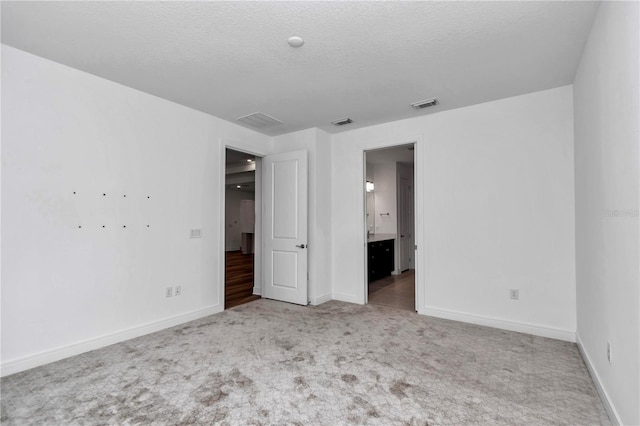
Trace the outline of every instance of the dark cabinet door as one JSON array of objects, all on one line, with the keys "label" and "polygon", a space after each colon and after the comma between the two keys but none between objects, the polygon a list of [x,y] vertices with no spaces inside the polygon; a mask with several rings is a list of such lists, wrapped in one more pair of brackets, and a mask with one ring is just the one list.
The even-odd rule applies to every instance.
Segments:
[{"label": "dark cabinet door", "polygon": [[367,255],[368,263],[368,281],[370,282],[384,277],[390,275],[394,268],[394,240],[386,240],[368,243],[368,251]]}]

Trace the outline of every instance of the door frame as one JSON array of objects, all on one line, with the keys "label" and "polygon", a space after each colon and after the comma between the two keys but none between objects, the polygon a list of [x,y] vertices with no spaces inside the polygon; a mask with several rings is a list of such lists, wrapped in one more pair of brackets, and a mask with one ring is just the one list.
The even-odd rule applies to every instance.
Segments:
[{"label": "door frame", "polygon": [[414,173],[413,180],[414,202],[414,244],[415,284],[415,311],[420,314],[424,314],[424,310],[426,298],[426,283],[422,276],[423,267],[426,263],[422,256],[426,251],[424,235],[424,219],[418,221],[418,218],[423,218],[424,207],[423,184],[422,186],[424,172],[420,155],[420,148],[422,144],[422,135],[410,138],[403,142],[380,142],[360,147],[362,162],[362,173],[361,188],[363,213],[360,218],[361,223],[363,247],[362,260],[363,275],[364,279],[361,283],[361,294],[363,298],[364,304],[368,304],[368,270],[367,247],[366,192],[366,152],[376,150],[391,148],[406,145],[414,145]]},{"label": "door frame", "polygon": [[249,154],[254,156],[256,160],[255,181],[255,192],[254,196],[255,202],[254,263],[254,281],[253,294],[261,295],[262,291],[262,258],[263,252],[262,239],[262,158],[267,155],[266,151],[261,151],[256,147],[241,141],[220,138],[219,143],[219,190],[221,195],[219,205],[219,239],[218,274],[218,281],[220,284],[218,291],[218,303],[224,311],[226,282],[225,278],[226,262],[226,216],[225,209],[226,199],[225,195],[226,191],[226,148]]}]

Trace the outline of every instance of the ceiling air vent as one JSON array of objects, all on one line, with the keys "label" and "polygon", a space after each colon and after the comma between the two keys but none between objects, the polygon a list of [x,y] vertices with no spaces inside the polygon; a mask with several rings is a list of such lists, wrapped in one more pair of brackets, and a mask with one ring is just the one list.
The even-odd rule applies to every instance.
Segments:
[{"label": "ceiling air vent", "polygon": [[250,125],[257,128],[265,128],[270,127],[276,125],[283,124],[283,122],[265,114],[260,112],[256,112],[248,115],[237,118],[237,121]]},{"label": "ceiling air vent", "polygon": [[418,110],[429,107],[434,106],[438,104],[438,100],[436,98],[432,98],[432,99],[425,100],[416,102],[411,104],[413,108]]},{"label": "ceiling air vent", "polygon": [[331,122],[331,124],[335,125],[336,126],[341,126],[349,124],[353,122],[350,118],[343,118]]}]

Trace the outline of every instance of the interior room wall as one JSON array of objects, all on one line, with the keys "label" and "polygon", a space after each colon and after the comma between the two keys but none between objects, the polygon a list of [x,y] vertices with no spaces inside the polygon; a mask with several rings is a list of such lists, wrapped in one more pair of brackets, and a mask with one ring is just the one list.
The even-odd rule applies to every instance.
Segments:
[{"label": "interior room wall", "polygon": [[374,175],[375,167],[373,163],[366,162],[366,181],[374,183],[374,192],[366,192],[366,204],[365,211],[366,209],[367,227],[367,231],[371,234],[375,234],[375,188]]},{"label": "interior room wall", "polygon": [[[638,2],[602,2],[595,20],[577,72],[574,85],[575,141],[576,251],[578,340],[588,365],[608,404],[614,419],[621,424],[640,424],[640,317],[639,180],[640,149],[639,68],[640,6]],[[611,364],[607,358],[607,341],[611,344]]]},{"label": "interior room wall", "polygon": [[397,234],[397,170],[395,162],[377,163],[374,171],[375,197],[375,234]]},{"label": "interior room wall", "polygon": [[243,191],[239,191],[227,188],[225,192],[225,224],[226,228],[225,239],[225,251],[236,251],[241,249],[241,214],[241,200],[255,200],[254,192]]},{"label": "interior room wall", "polygon": [[[332,278],[334,299],[364,303],[364,239],[362,189],[362,151],[417,141],[416,178],[419,209],[417,242],[419,253],[417,277],[419,289],[418,305],[420,313],[484,324],[574,341],[576,326],[575,298],[572,87],[567,86],[454,110],[334,134],[332,141]],[[520,300],[510,300],[510,288],[519,289]]]},{"label": "interior room wall", "polygon": [[[330,170],[331,154],[331,136],[322,130],[313,128],[271,138],[270,149],[270,154],[299,150],[303,149],[308,151],[309,177],[309,186],[308,201],[309,205],[308,238],[309,297],[310,303],[315,305],[331,300],[331,229],[332,225],[331,210],[331,198],[332,178]],[[362,165],[362,156],[360,160]]]},{"label": "interior room wall", "polygon": [[[4,375],[222,310],[219,276],[222,243],[220,235],[221,210],[220,138],[238,140],[258,153],[266,147],[270,138],[236,125],[147,94],[3,45],[2,50],[2,308],[2,371]],[[165,298],[165,288],[182,285],[182,296]],[[202,229],[202,239],[189,239],[192,228]]]}]

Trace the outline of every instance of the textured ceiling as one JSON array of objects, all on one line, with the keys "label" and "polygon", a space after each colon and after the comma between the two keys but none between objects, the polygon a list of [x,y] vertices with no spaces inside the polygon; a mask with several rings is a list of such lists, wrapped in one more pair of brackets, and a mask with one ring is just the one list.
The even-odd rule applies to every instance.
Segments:
[{"label": "textured ceiling", "polygon": [[[455,108],[564,85],[571,83],[598,4],[589,2],[188,2],[2,2],[2,42],[12,46],[231,121],[259,110],[285,123],[261,131],[272,136],[311,127],[333,132]],[[438,96],[440,105],[420,111],[412,110],[409,103]],[[294,34],[305,38],[305,43],[299,50],[288,46],[287,39]],[[331,120],[350,116],[355,123],[338,128],[329,124]]]}]

